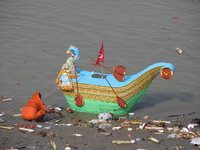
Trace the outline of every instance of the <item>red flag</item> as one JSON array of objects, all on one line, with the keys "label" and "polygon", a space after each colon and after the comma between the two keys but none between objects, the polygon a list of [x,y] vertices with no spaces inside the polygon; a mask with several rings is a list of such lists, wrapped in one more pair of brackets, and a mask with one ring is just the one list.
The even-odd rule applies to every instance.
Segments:
[{"label": "red flag", "polygon": [[104,44],[103,46],[104,43],[102,41],[102,45],[99,52],[97,60],[95,66],[101,63],[102,62],[104,62]]}]

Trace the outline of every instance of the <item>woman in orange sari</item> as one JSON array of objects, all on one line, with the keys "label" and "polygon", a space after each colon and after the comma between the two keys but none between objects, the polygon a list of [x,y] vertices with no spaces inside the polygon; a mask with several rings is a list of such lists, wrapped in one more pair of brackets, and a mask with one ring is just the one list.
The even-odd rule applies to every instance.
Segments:
[{"label": "woman in orange sari", "polygon": [[22,109],[22,118],[27,121],[31,121],[35,119],[36,119],[37,122],[41,122],[43,118],[43,117],[47,112],[50,113],[55,113],[57,112],[48,108],[47,107],[42,101],[41,98],[41,94],[39,92],[35,92],[37,93],[34,93],[32,97]]}]

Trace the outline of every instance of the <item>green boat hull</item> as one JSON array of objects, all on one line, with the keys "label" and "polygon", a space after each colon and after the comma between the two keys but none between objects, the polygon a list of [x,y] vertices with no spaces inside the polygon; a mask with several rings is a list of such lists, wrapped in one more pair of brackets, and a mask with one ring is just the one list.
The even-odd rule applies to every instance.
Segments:
[{"label": "green boat hull", "polygon": [[140,101],[145,94],[149,86],[147,87],[146,87],[137,94],[134,95],[136,96],[129,98],[131,99],[126,100],[127,107],[123,108],[122,108],[117,104],[119,103],[114,102],[110,102],[102,101],[104,102],[93,100],[84,99],[84,105],[80,107],[75,104],[74,101],[74,97],[70,97],[67,95],[63,93],[65,97],[69,107],[74,109],[74,111],[90,113],[94,113],[97,114],[106,112],[106,111],[111,113],[115,115],[122,115],[127,114],[133,111],[133,107]]}]

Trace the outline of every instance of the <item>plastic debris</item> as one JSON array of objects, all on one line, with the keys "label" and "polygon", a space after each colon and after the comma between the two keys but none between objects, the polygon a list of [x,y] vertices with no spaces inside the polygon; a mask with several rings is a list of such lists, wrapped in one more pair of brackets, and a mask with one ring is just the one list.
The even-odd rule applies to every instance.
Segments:
[{"label": "plastic debris", "polygon": [[82,134],[73,134],[73,136],[81,137],[85,136]]},{"label": "plastic debris", "polygon": [[0,122],[4,122],[4,120],[0,118]]},{"label": "plastic debris", "polygon": [[14,128],[12,127],[0,126],[1,129],[8,129],[9,130]]},{"label": "plastic debris", "polygon": [[180,54],[184,52],[179,48],[175,48],[175,50]]},{"label": "plastic debris", "polygon": [[127,128],[127,131],[133,131],[133,129],[131,128]]},{"label": "plastic debris", "polygon": [[122,128],[123,127],[113,127],[112,130],[118,130]]},{"label": "plastic debris", "polygon": [[131,134],[129,133],[126,135],[130,138],[131,138]]},{"label": "plastic debris", "polygon": [[141,124],[143,125],[139,125],[140,130],[141,129],[145,129],[144,128],[146,124],[146,123]]},{"label": "plastic debris", "polygon": [[51,146],[55,149],[54,150],[58,149],[57,148],[56,144],[54,143],[56,142],[50,141]]},{"label": "plastic debris", "polygon": [[136,141],[139,142],[141,141],[140,138],[136,138]]},{"label": "plastic debris", "polygon": [[113,140],[112,143],[117,144],[131,144],[131,141],[127,141],[119,140]]},{"label": "plastic debris", "polygon": [[135,143],[137,142],[133,139],[129,142],[134,143]]},{"label": "plastic debris", "polygon": [[145,129],[152,130],[162,130],[164,128],[162,127],[156,127],[154,126],[150,127],[152,126],[148,127],[150,126],[145,126]]},{"label": "plastic debris", "polygon": [[149,116],[147,114],[143,119],[145,120],[149,118]]},{"label": "plastic debris", "polygon": [[52,128],[50,127],[52,126],[46,126],[42,129],[47,129],[47,130]]},{"label": "plastic debris", "polygon": [[153,137],[149,137],[149,141],[150,140],[156,143],[160,143],[161,142],[157,139]]},{"label": "plastic debris", "polygon": [[190,144],[195,146],[200,145],[200,138],[196,138],[192,139]]},{"label": "plastic debris", "polygon": [[[91,121],[88,121],[90,123],[96,124],[102,121],[98,119],[92,119]],[[103,120],[102,120],[103,121]]]},{"label": "plastic debris", "polygon": [[129,113],[129,120],[134,119],[132,118],[135,113]]},{"label": "plastic debris", "polygon": [[110,113],[106,112],[104,113],[100,113],[98,116],[99,120],[109,121],[112,120],[112,115]]},{"label": "plastic debris", "polygon": [[5,114],[3,111],[0,115],[0,116],[4,116]]},{"label": "plastic debris", "polygon": [[99,133],[107,136],[113,135],[111,133],[105,132],[103,132]]},{"label": "plastic debris", "polygon": [[99,128],[103,129],[108,128],[112,126],[110,123],[101,123],[99,126]]},{"label": "plastic debris", "polygon": [[166,137],[168,138],[173,138],[173,139],[177,137],[176,134],[171,134]]},{"label": "plastic debris", "polygon": [[2,99],[2,101],[6,102],[7,101],[11,101],[13,99],[11,98],[5,98],[7,99]]},{"label": "plastic debris", "polygon": [[14,114],[11,116],[21,116],[21,114]]},{"label": "plastic debris", "polygon": [[167,121],[159,120],[153,120],[153,122],[164,123],[171,123],[171,121]]},{"label": "plastic debris", "polygon": [[41,128],[42,128],[42,125],[36,125],[36,127]]},{"label": "plastic debris", "polygon": [[20,130],[30,132],[34,132],[34,130],[32,129],[23,128],[19,128]]},{"label": "plastic debris", "polygon": [[71,147],[65,147],[65,149],[63,150],[71,150]]}]

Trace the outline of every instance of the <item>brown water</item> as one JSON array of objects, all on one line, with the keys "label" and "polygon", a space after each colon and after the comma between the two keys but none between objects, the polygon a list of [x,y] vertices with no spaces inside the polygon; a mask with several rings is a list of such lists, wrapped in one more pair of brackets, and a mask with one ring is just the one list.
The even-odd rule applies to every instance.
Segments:
[{"label": "brown water", "polygon": [[[154,119],[161,119],[166,116],[176,114],[186,114],[191,112],[195,112],[194,117],[200,117],[199,109],[200,105],[199,79],[200,69],[200,4],[200,0],[153,0],[149,1],[117,0],[100,0],[98,1],[86,0],[19,0],[15,1],[11,0],[0,0],[0,61],[0,96],[5,96],[13,98],[13,102],[4,102],[0,101],[0,111],[7,111],[21,108],[31,97],[34,92],[41,92],[43,99],[46,104],[55,104],[59,106],[68,106],[62,94],[55,85],[54,81],[62,65],[69,56],[64,53],[71,44],[78,47],[81,53],[81,56],[76,65],[85,70],[92,70],[89,59],[90,58],[96,59],[102,41],[104,41],[105,53],[105,65],[111,67],[122,65],[127,68],[127,74],[134,74],[154,63],[159,62],[169,62],[175,65],[176,71],[173,78],[169,80],[165,80],[158,76],[152,84],[143,99],[135,106],[133,111],[139,116],[149,115],[154,117]],[[177,53],[174,49],[179,47],[183,50],[182,54]]]}]

